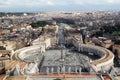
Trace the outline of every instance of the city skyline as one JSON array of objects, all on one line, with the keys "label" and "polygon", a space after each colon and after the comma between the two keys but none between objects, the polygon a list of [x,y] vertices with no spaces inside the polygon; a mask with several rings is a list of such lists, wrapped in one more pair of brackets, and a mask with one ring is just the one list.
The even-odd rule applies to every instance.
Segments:
[{"label": "city skyline", "polygon": [[99,10],[120,10],[120,0],[88,0],[90,1],[84,0],[1,0],[0,3],[0,12],[25,12],[40,11],[84,11]]}]

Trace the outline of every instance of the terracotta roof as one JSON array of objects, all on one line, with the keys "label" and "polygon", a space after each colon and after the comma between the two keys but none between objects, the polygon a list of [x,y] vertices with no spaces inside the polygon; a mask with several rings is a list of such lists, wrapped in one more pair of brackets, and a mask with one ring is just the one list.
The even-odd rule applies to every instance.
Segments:
[{"label": "terracotta roof", "polygon": [[14,68],[18,62],[16,61],[12,61],[6,66],[5,67],[6,70],[10,70]]},{"label": "terracotta roof", "polygon": [[24,69],[24,67],[28,64],[25,62],[19,62],[19,65],[20,69]]},{"label": "terracotta roof", "polygon": [[111,80],[111,78],[110,77],[106,75],[107,76],[103,76],[104,80]]},{"label": "terracotta roof", "polygon": [[0,75],[0,80],[4,80],[4,79],[6,75],[5,74],[1,74],[3,75]]}]

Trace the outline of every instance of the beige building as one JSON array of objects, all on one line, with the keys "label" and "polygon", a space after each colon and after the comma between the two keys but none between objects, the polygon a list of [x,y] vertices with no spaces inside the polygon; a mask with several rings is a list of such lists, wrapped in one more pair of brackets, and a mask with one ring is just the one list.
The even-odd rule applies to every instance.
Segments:
[{"label": "beige building", "polygon": [[93,43],[99,46],[101,46],[105,48],[110,48],[113,44],[112,40],[111,39],[103,38],[105,37],[100,37],[98,38],[93,38],[92,41]]},{"label": "beige building", "polygon": [[118,57],[120,60],[120,45],[114,45],[113,47],[113,51],[116,57]]},{"label": "beige building", "polygon": [[25,42],[21,42],[13,41],[0,41],[0,45],[1,45],[7,49],[5,50],[10,50],[19,49],[25,46],[27,44]]},{"label": "beige building", "polygon": [[58,26],[56,25],[47,25],[43,28],[45,33],[56,33],[54,34],[58,33]]},{"label": "beige building", "polygon": [[45,49],[49,48],[51,45],[51,39],[49,37],[41,36],[40,37],[33,41],[32,44],[33,45],[40,45],[45,46]]},{"label": "beige building", "polygon": [[[80,43],[81,45],[83,43],[82,36],[83,35],[76,35],[72,37],[72,44],[78,48]],[[79,44],[78,45],[78,43],[79,43]]]}]

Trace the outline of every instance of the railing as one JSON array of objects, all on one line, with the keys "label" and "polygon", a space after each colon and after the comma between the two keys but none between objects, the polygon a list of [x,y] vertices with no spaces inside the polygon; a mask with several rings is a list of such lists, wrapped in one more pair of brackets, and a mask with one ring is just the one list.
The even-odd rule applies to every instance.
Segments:
[{"label": "railing", "polygon": [[76,80],[76,79],[79,80],[85,80],[83,79],[87,80],[85,79],[92,80],[101,80],[100,77],[99,77],[95,75],[75,75],[73,76],[70,74],[67,75],[65,75],[59,76],[61,75],[56,76],[52,75],[54,76],[39,76],[33,75],[35,76],[29,76],[29,79],[37,79],[42,80],[46,79],[44,80],[50,79],[48,80],[61,79],[68,79],[66,78]]}]

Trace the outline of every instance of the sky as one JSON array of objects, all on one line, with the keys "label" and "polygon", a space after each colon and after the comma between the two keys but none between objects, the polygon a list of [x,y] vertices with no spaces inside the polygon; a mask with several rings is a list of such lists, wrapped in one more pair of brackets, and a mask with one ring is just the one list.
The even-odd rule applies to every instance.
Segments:
[{"label": "sky", "polygon": [[99,10],[120,10],[120,0],[0,0],[0,12],[30,12],[35,11],[33,12],[38,11],[84,11]]}]

